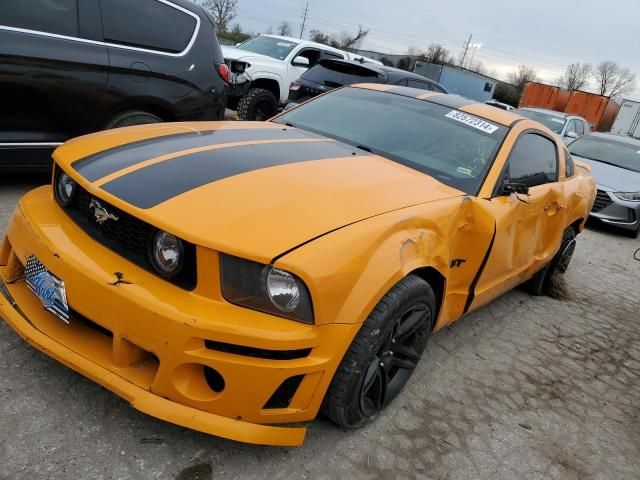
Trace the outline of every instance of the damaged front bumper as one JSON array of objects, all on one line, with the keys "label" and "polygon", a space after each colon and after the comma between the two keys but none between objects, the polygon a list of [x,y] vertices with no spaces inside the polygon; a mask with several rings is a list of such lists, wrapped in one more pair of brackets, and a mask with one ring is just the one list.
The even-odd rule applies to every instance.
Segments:
[{"label": "damaged front bumper", "polygon": [[[224,301],[219,291],[216,252],[198,251],[198,274],[204,277],[193,292],[184,291],[131,264],[90,238],[54,203],[50,187],[43,187],[26,195],[15,212],[0,250],[0,316],[31,345],[129,401],[134,408],[166,421],[206,433],[247,443],[286,446],[301,446],[306,432],[305,427],[284,427],[271,424],[294,424],[314,419],[337,366],[357,331],[358,325],[306,325],[237,307]],[[38,298],[28,289],[23,279],[25,261],[32,254],[50,271],[65,282],[71,315],[68,325],[44,309]],[[114,272],[120,272],[130,284],[113,285]]]}]

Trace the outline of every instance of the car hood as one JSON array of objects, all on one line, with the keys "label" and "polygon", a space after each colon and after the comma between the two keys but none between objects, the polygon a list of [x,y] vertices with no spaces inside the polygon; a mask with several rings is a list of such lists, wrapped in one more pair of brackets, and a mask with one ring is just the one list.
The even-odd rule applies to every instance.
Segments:
[{"label": "car hood", "polygon": [[164,124],[125,128],[81,137],[66,143],[54,152],[55,161],[94,196],[157,227],[168,231],[198,245],[265,262],[308,241],[345,226],[387,212],[422,203],[463,195],[461,191],[446,186],[431,177],[394,162],[331,139],[273,123],[251,122],[208,122],[184,124]]},{"label": "car hood", "polygon": [[575,159],[588,165],[592,170],[592,175],[599,187],[604,187],[605,190],[624,192],[640,192],[640,173],[598,161],[584,158],[577,155],[572,155]]},{"label": "car hood", "polygon": [[245,50],[235,47],[222,47],[222,52],[225,59],[235,60],[239,60],[244,61],[249,63],[258,61],[262,63],[268,62],[271,63],[283,63],[269,56],[259,54],[249,51]]}]

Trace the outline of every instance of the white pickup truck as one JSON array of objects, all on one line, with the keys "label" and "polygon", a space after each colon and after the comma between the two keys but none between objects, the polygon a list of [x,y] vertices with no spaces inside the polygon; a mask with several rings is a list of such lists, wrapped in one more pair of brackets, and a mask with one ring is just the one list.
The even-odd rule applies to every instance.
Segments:
[{"label": "white pickup truck", "polygon": [[234,74],[227,105],[231,110],[236,110],[240,120],[265,120],[277,113],[279,107],[285,105],[287,101],[291,82],[295,81],[309,68],[323,58],[339,59],[380,64],[380,62],[321,44],[287,37],[268,35],[259,35],[235,47],[222,47],[224,57]]}]

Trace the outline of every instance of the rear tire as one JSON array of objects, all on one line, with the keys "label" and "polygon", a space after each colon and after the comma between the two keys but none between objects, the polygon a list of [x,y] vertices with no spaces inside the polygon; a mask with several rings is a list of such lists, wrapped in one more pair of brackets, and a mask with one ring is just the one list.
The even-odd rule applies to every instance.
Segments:
[{"label": "rear tire", "polygon": [[153,114],[142,111],[127,111],[119,114],[114,117],[105,125],[105,129],[111,129],[130,126],[139,125],[160,123],[164,120]]},{"label": "rear tire", "polygon": [[273,93],[265,89],[259,88],[253,88],[238,102],[237,113],[240,120],[249,121],[264,121],[269,119],[277,113],[278,107],[278,103]]},{"label": "rear tire", "polygon": [[399,394],[413,373],[426,347],[435,317],[436,301],[434,293],[429,284],[417,276],[409,275],[398,283],[384,296],[364,323],[350,346],[336,372],[324,400],[321,411],[340,427],[357,428],[369,422]]},{"label": "rear tire", "polygon": [[575,250],[576,240],[576,231],[571,227],[564,232],[560,249],[549,264],[544,268],[533,276],[529,281],[524,284],[524,288],[531,294],[535,296],[540,296],[549,294],[553,285],[553,280],[556,275],[565,273],[568,268]]}]

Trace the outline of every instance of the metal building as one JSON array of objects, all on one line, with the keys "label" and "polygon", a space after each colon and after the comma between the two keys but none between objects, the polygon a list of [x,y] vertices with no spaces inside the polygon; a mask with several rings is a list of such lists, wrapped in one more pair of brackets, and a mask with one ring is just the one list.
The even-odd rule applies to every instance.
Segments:
[{"label": "metal building", "polygon": [[413,72],[426,77],[439,83],[443,86],[451,93],[455,93],[480,102],[484,102],[492,99],[496,88],[497,80],[463,68],[447,65],[442,65],[419,61],[416,61]]}]

